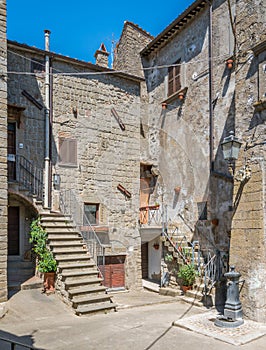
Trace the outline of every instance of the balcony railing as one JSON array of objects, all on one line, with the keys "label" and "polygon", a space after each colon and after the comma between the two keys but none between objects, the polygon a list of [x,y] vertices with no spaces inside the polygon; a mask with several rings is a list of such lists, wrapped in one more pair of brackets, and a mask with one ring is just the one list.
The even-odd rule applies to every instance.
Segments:
[{"label": "balcony railing", "polygon": [[34,164],[23,156],[19,155],[8,155],[8,182],[16,182],[19,186],[19,190],[27,190],[31,195],[35,195],[39,199],[43,200],[43,171],[35,166]]},{"label": "balcony railing", "polygon": [[144,225],[150,226],[154,225],[155,226],[161,226],[161,228],[166,221],[166,207],[164,208],[163,206],[157,205],[149,205],[147,206],[141,207],[139,208],[140,214],[139,221],[141,226],[146,226]]}]

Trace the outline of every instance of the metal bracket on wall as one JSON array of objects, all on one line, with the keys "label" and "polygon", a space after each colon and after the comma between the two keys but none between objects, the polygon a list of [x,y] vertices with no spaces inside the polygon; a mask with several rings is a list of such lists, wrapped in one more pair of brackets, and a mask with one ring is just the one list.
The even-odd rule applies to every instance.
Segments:
[{"label": "metal bracket on wall", "polygon": [[113,109],[112,107],[111,112],[113,116],[114,116],[118,123],[121,129],[122,130],[124,131],[125,130],[125,126],[122,121],[117,112],[114,107]]},{"label": "metal bracket on wall", "polygon": [[43,105],[41,104],[32,96],[25,90],[23,90],[22,93],[23,97],[24,96],[31,102],[40,110],[44,109],[43,108]]},{"label": "metal bracket on wall", "polygon": [[118,184],[117,189],[122,193],[128,198],[131,198],[131,193],[124,188],[121,184]]}]

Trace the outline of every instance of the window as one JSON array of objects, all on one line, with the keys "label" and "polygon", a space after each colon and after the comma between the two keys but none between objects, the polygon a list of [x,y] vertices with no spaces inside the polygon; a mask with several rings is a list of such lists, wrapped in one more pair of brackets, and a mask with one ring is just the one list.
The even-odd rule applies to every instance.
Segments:
[{"label": "window", "polygon": [[59,138],[59,163],[66,165],[77,165],[77,142],[75,139],[65,138]]},{"label": "window", "polygon": [[45,71],[45,62],[41,60],[33,59],[31,59],[31,72],[36,73],[44,73]]},{"label": "window", "polygon": [[198,209],[198,216],[199,216],[198,220],[207,220],[207,214],[208,216],[207,209],[207,202],[199,202],[197,203]]},{"label": "window", "polygon": [[179,59],[178,61],[174,63],[174,66],[168,68],[168,96],[170,96],[181,89],[180,72],[180,64],[181,60]]},{"label": "window", "polygon": [[[99,204],[91,203],[84,203],[84,214],[87,219],[91,225],[98,225],[99,223]],[[86,224],[86,222],[83,223]]]}]

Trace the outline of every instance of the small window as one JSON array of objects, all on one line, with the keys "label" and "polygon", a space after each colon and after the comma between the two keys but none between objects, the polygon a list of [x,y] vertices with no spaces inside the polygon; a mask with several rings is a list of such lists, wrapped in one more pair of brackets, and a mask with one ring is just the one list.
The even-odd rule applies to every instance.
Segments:
[{"label": "small window", "polygon": [[31,61],[31,72],[34,73],[44,73],[45,71],[45,62],[41,60],[33,59]]},{"label": "small window", "polygon": [[75,139],[65,138],[59,138],[59,163],[67,165],[77,165],[77,142]]},{"label": "small window", "polygon": [[173,66],[168,68],[168,96],[170,96],[181,89],[180,70],[180,64],[181,60],[180,59],[176,62],[175,62]]},{"label": "small window", "polygon": [[[91,203],[84,203],[84,214],[87,219],[91,225],[98,225],[99,223],[99,204]],[[86,222],[83,223],[86,224]]]},{"label": "small window", "polygon": [[207,220],[207,202],[199,202],[197,203],[198,209],[198,213],[199,217],[198,220]]}]

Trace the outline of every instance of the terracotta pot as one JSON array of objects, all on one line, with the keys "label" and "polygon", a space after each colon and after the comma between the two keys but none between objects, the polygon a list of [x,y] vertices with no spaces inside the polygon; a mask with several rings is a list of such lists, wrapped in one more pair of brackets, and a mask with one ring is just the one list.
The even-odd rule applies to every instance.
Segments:
[{"label": "terracotta pot", "polygon": [[44,292],[46,292],[51,293],[55,291],[55,272],[46,272],[48,273],[44,273]]},{"label": "terracotta pot", "polygon": [[233,65],[233,61],[234,62],[232,59],[228,59],[226,62],[227,66],[228,69],[232,69]]},{"label": "terracotta pot", "polygon": [[184,293],[188,290],[192,290],[192,286],[186,286],[182,285],[181,288]]},{"label": "terracotta pot", "polygon": [[162,103],[162,108],[163,110],[167,109],[167,103]]},{"label": "terracotta pot", "polygon": [[179,100],[183,100],[184,98],[184,93],[179,93],[178,96]]}]

